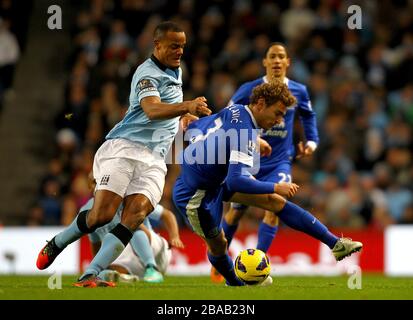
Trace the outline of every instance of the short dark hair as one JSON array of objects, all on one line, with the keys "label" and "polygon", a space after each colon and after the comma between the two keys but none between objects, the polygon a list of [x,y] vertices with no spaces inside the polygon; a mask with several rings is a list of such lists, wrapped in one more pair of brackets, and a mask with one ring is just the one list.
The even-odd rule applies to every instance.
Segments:
[{"label": "short dark hair", "polygon": [[162,22],[155,28],[153,37],[154,37],[155,40],[159,40],[159,39],[163,38],[168,31],[177,32],[184,32],[184,31],[179,25],[174,22],[170,21],[166,21]]},{"label": "short dark hair", "polygon": [[276,103],[280,100],[287,108],[297,103],[297,101],[288,88],[288,86],[282,82],[278,80],[269,83],[264,83],[255,87],[252,92],[250,99],[250,104],[257,104],[259,99],[262,98],[264,99],[267,107]]},{"label": "short dark hair", "polygon": [[265,57],[266,57],[271,47],[275,46],[279,46],[283,47],[286,53],[288,59],[289,55],[287,48],[285,44],[281,42],[272,42],[268,47],[265,53]]}]

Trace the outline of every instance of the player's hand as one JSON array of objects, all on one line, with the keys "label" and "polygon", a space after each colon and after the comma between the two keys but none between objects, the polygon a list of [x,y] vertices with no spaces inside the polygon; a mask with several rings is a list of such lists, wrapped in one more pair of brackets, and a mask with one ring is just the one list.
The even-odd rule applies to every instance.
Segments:
[{"label": "player's hand", "polygon": [[206,116],[210,115],[212,112],[208,107],[205,97],[197,97],[196,99],[189,101],[186,102],[188,111],[191,114],[199,117]]},{"label": "player's hand", "polygon": [[299,187],[297,184],[293,183],[290,183],[283,182],[276,184],[274,189],[275,193],[285,197],[290,197],[294,196],[297,191]]},{"label": "player's hand", "polygon": [[170,247],[178,248],[183,249],[185,247],[183,243],[179,237],[175,237],[177,238],[171,238],[169,243]]},{"label": "player's hand", "polygon": [[263,157],[267,157],[271,155],[272,149],[268,142],[259,137],[258,136],[258,140],[260,149],[260,156]]},{"label": "player's hand", "polygon": [[304,146],[304,143],[301,141],[300,141],[297,146],[297,154],[296,159],[298,159],[309,156],[313,155],[314,149],[309,146]]},{"label": "player's hand", "polygon": [[181,117],[180,122],[181,127],[184,132],[188,129],[189,124],[199,119],[200,118],[189,113],[187,113]]}]

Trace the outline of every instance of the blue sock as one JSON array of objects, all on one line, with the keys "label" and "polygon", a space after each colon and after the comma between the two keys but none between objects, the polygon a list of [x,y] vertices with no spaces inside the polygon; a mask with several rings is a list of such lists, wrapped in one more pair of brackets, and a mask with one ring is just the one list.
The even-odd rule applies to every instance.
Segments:
[{"label": "blue sock", "polygon": [[149,239],[145,232],[141,230],[139,230],[134,233],[132,238],[130,242],[131,245],[136,254],[138,255],[142,262],[144,266],[152,265],[152,266],[156,267],[155,257],[154,256],[152,248],[150,244]]},{"label": "blue sock", "polygon": [[209,253],[208,251],[207,255],[210,262],[225,279],[230,286],[243,286],[244,284],[236,275],[234,270],[234,266],[232,261],[227,252],[225,255],[219,256],[214,256]]},{"label": "blue sock", "polygon": [[296,205],[288,201],[285,206],[278,214],[278,217],[287,225],[292,228],[303,232],[319,240],[327,245],[332,249],[339,238],[337,237],[330,232],[325,225],[324,225],[311,214],[307,211]]},{"label": "blue sock", "polygon": [[278,229],[278,226],[271,226],[264,222],[261,222],[258,231],[258,238],[257,249],[258,249],[266,253],[271,245],[272,242],[275,237],[276,233]]},{"label": "blue sock", "polygon": [[234,235],[238,227],[238,224],[231,225],[226,222],[225,218],[224,218],[222,223],[222,227],[226,238],[228,242],[228,249],[232,241]]},{"label": "blue sock", "polygon": [[77,216],[72,223],[64,230],[55,236],[55,244],[61,249],[63,249],[68,245],[81,238],[84,234],[83,232],[79,230],[77,222]]},{"label": "blue sock", "polygon": [[103,270],[107,268],[122,252],[124,250],[125,246],[121,240],[116,236],[110,232],[105,235],[103,239],[101,247],[96,255],[88,267],[79,279],[81,280],[84,276],[92,274],[96,276]]}]

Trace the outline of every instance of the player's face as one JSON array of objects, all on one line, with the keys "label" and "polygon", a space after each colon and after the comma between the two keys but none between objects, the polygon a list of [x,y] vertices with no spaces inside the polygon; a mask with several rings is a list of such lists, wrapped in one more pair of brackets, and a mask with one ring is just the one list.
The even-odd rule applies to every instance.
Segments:
[{"label": "player's face", "polygon": [[290,64],[290,60],[287,55],[286,51],[284,47],[280,45],[273,45],[268,51],[266,56],[263,60],[263,64],[266,69],[266,75],[268,80],[276,78],[284,78],[286,74],[288,68]]},{"label": "player's face", "polygon": [[274,126],[283,122],[287,109],[285,105],[280,101],[276,103],[266,107],[264,99],[262,101],[262,107],[258,110],[260,110],[260,115],[256,120],[259,126],[264,129],[267,130],[271,129]]},{"label": "player's face", "polygon": [[155,41],[155,47],[157,51],[157,57],[160,61],[162,63],[168,67],[172,68],[176,68],[180,66],[180,61],[183,54],[183,50],[186,43],[186,37],[184,32],[176,32],[168,31],[163,38],[158,41]]}]

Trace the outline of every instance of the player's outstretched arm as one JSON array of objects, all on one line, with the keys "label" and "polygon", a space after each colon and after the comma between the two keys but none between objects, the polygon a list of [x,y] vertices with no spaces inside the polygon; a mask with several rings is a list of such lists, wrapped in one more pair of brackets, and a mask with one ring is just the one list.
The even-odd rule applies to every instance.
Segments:
[{"label": "player's outstretched arm", "polygon": [[179,233],[179,228],[176,219],[175,215],[169,210],[165,208],[164,209],[161,216],[161,218],[162,222],[169,235],[169,242],[172,247],[180,248],[184,248],[184,245],[180,238]]},{"label": "player's outstretched arm", "polygon": [[151,120],[158,120],[169,119],[183,115],[189,113],[196,116],[205,116],[211,114],[211,111],[205,101],[200,98],[195,99],[190,101],[185,101],[181,103],[176,103],[170,104],[161,102],[160,98],[156,96],[151,96],[141,99],[141,106],[147,116]]}]

